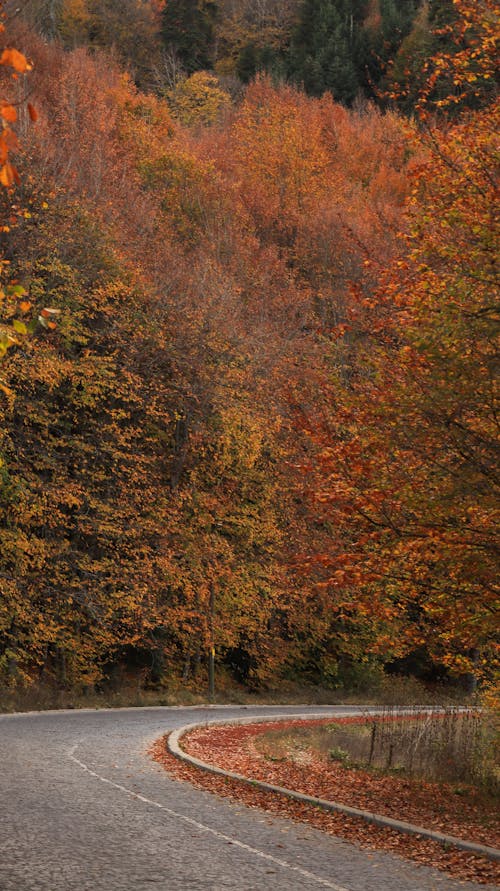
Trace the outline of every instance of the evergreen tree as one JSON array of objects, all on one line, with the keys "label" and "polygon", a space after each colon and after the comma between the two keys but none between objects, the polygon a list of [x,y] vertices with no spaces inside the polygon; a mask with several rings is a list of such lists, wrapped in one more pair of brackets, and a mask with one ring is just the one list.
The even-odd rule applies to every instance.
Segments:
[{"label": "evergreen tree", "polygon": [[283,57],[272,46],[266,45],[258,47],[252,42],[244,45],[240,53],[236,65],[236,73],[243,83],[249,83],[255,76],[259,72],[265,72],[280,79]]},{"label": "evergreen tree", "polygon": [[[477,23],[471,22],[471,26],[457,32],[460,15],[458,7],[452,0],[424,0],[415,17],[412,28],[393,57],[395,63],[389,66],[387,82],[400,107],[407,112],[411,112],[419,100],[419,95],[429,78],[429,64],[434,56],[439,53],[450,60],[456,55],[472,49],[478,40]],[[471,72],[473,88],[467,98],[462,97],[458,105],[446,103],[446,115],[453,117],[464,104],[471,108],[479,108],[488,103],[495,94],[498,87],[498,81],[489,74],[484,78],[479,70]],[[444,69],[427,96],[428,100],[439,103],[451,95],[459,96],[463,88],[458,83],[450,62],[450,73],[446,74]]]},{"label": "evergreen tree", "polygon": [[243,83],[249,83],[254,77],[258,69],[258,53],[254,43],[247,43],[242,49],[239,55],[236,66],[236,72],[238,76]]},{"label": "evergreen tree", "polygon": [[353,101],[359,88],[359,79],[356,69],[357,41],[365,3],[360,0],[304,0],[290,50],[290,73],[293,80],[303,84],[306,91],[312,95],[320,95],[327,90],[331,91],[336,99],[349,103]]},{"label": "evergreen tree", "polygon": [[435,40],[430,25],[428,4],[424,3],[414,21],[411,31],[404,39],[394,59],[394,63],[389,66],[385,83],[388,93],[396,99],[399,107],[407,113],[412,113],[425,79],[426,73],[426,64],[435,50]]},{"label": "evergreen tree", "polygon": [[161,32],[162,38],[167,48],[174,50],[186,72],[190,74],[198,70],[208,69],[213,66],[214,56],[214,27],[218,11],[217,4],[208,0],[169,0],[163,11]]},{"label": "evergreen tree", "polygon": [[329,89],[337,100],[350,104],[359,92],[374,99],[386,64],[396,53],[406,35],[410,33],[415,17],[420,5],[420,0],[379,0],[378,9],[379,16],[375,26],[369,19],[370,5],[364,0],[303,0],[300,10],[299,19],[290,48],[289,74],[294,81],[302,84],[310,95],[320,95]]},{"label": "evergreen tree", "polygon": [[405,36],[410,32],[417,13],[420,6],[422,6],[421,0],[379,0],[380,4],[381,22],[381,28],[382,36],[387,46],[389,53],[394,53],[399,47]]},{"label": "evergreen tree", "polygon": [[[427,6],[425,0],[378,0],[379,19],[375,25],[369,18],[361,30],[358,45],[358,55],[356,61],[362,87],[366,96],[377,101],[387,91],[387,69],[392,69],[393,63],[406,39],[416,27],[417,20],[422,19],[422,13]],[[418,64],[423,65],[420,43],[418,49]],[[421,29],[417,29],[419,37]],[[410,47],[414,41],[410,41]]]}]

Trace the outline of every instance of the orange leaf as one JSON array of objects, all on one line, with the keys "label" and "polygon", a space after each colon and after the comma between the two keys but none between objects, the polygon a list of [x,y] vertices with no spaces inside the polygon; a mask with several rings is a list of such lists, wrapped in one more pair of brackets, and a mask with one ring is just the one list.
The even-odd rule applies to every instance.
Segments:
[{"label": "orange leaf", "polygon": [[0,64],[9,65],[17,71],[21,73],[31,70],[32,66],[29,63],[24,55],[14,48],[6,48],[3,52],[0,58]]},{"label": "orange leaf", "polygon": [[0,170],[0,183],[8,188],[12,186],[15,180],[14,173],[14,169],[12,165],[7,161]]},{"label": "orange leaf", "polygon": [[1,110],[0,112],[2,117],[10,123],[16,122],[17,118],[17,112],[13,105],[6,104],[1,106]]}]

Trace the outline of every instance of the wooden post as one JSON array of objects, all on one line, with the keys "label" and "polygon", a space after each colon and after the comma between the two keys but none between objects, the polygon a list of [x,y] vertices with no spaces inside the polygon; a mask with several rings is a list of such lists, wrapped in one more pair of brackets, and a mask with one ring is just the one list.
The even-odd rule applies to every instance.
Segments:
[{"label": "wooden post", "polygon": [[212,646],[209,653],[209,699],[213,700],[215,693],[215,648]]},{"label": "wooden post", "polygon": [[209,621],[210,643],[209,658],[208,663],[209,699],[213,700],[215,693],[215,651],[214,630],[215,596],[214,586],[212,582],[210,586],[209,611]]}]

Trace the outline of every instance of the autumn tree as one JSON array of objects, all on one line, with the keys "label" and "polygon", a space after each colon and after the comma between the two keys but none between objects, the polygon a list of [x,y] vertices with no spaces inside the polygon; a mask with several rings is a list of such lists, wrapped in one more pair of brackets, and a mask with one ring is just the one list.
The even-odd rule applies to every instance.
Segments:
[{"label": "autumn tree", "polygon": [[[35,337],[9,363],[7,382],[19,395],[9,407],[2,482],[2,672],[8,684],[43,680],[72,687],[98,685],[139,671],[144,684],[205,683],[209,650],[215,645],[218,665],[257,685],[294,669],[336,683],[378,642],[380,652],[399,620],[390,603],[383,612],[376,599],[338,600],[334,612],[329,580],[305,573],[303,555],[313,540],[325,554],[336,540],[336,525],[310,511],[301,490],[300,467],[308,457],[314,483],[314,443],[293,421],[313,414],[335,424],[321,386],[327,374],[342,402],[359,355],[361,339],[351,327],[352,308],[372,297],[383,268],[395,261],[409,162],[421,162],[411,131],[395,113],[364,107],[352,112],[328,97],[314,98],[260,77],[233,108],[206,71],[176,83],[170,102],[141,91],[110,57],[82,46],[64,49],[23,29],[23,40],[38,73],[33,88],[40,121],[22,138],[30,172],[17,194],[26,213],[3,239],[15,277],[29,288],[35,312],[47,305],[61,311],[58,328],[49,327],[46,344]],[[237,2],[233,12],[251,25],[258,11]],[[259,4],[263,16],[278,15],[282,3]],[[362,599],[353,576],[352,598]],[[333,346],[332,328],[343,334]],[[352,419],[342,437],[356,430]]]},{"label": "autumn tree", "polygon": [[396,100],[399,107],[411,113],[414,107],[425,78],[425,71],[427,64],[435,49],[435,39],[430,17],[430,8],[428,3],[423,3],[415,18],[410,32],[403,40],[399,48],[392,59],[388,63],[383,81],[386,91],[390,91],[392,98]]},{"label": "autumn tree", "polygon": [[[133,358],[148,324],[133,287],[95,223],[78,205],[47,209],[33,196],[30,219],[15,240],[24,250],[16,262],[18,275],[30,275],[32,300],[42,301],[48,297],[62,312],[60,325],[49,342],[34,340],[9,362],[8,375],[17,397],[7,413],[8,424],[1,448],[6,463],[2,481],[1,571],[2,590],[0,667],[7,682],[16,683],[39,675],[66,685],[92,684],[102,676],[104,663],[120,650],[134,647],[139,637],[144,645],[160,620],[160,585],[166,584],[168,557],[163,551],[153,556],[158,530],[149,511],[165,516],[157,500],[162,469],[161,449],[152,432],[157,424],[168,424],[168,398],[157,374],[154,394]],[[149,352],[153,352],[154,333],[149,325]]]},{"label": "autumn tree", "polygon": [[[415,19],[410,33],[387,66],[386,81],[390,98],[407,111],[422,110],[425,104],[432,103],[433,108],[446,108],[448,115],[455,113],[464,105],[475,107],[488,102],[495,96],[498,85],[494,57],[495,35],[495,9],[487,2],[477,8],[462,6],[450,0],[441,0],[432,4],[424,3]],[[489,52],[485,54],[478,49],[485,39],[487,33],[489,42]],[[478,8],[485,15],[481,21],[477,14]]]},{"label": "autumn tree", "polygon": [[173,89],[169,90],[166,96],[169,107],[174,117],[186,126],[210,125],[220,120],[223,112],[231,106],[231,99],[228,93],[222,90],[216,77],[206,72],[196,72],[190,77],[180,81]]},{"label": "autumn tree", "polygon": [[[30,71],[32,66],[24,54],[10,45],[3,45],[0,59],[1,73],[6,68],[10,75],[2,81],[2,97],[0,101],[0,184],[7,191],[2,194],[3,218],[0,231],[5,236],[25,212],[11,200],[14,185],[20,185],[20,176],[12,161],[12,155],[19,147],[16,129],[19,117],[19,112],[23,113],[26,105],[27,117],[34,121],[38,118],[34,107],[18,89],[15,97],[15,83],[20,77]],[[4,358],[9,348],[17,344],[21,338],[37,327],[37,319],[27,322],[26,315],[31,308],[25,288],[10,275],[9,260],[2,249],[0,256],[0,309],[2,321],[0,328],[0,360]],[[12,400],[14,394],[0,377],[0,392],[7,401]],[[41,309],[40,321],[45,326],[52,323],[50,310]],[[4,4],[0,4],[0,35],[5,42]]]},{"label": "autumn tree", "polygon": [[221,11],[216,24],[217,48],[216,71],[225,75],[237,75],[245,84],[254,78],[257,72],[268,71],[281,77],[285,76],[285,61],[299,0],[261,0],[257,3],[245,1],[239,2],[232,0],[223,0],[220,5]]},{"label": "autumn tree", "polygon": [[[208,642],[214,638],[221,661],[228,653],[255,678],[264,677],[277,662],[279,643],[273,623],[282,602],[276,552],[280,537],[274,484],[267,479],[274,447],[272,426],[250,399],[252,378],[246,371],[256,343],[241,347],[240,324],[246,311],[237,278],[240,265],[262,304],[274,282],[269,268],[254,276],[255,243],[243,226],[241,236],[231,226],[231,192],[221,201],[222,181],[211,163],[199,159],[175,131],[165,103],[139,93],[128,79],[81,48],[67,54],[32,38],[33,53],[47,77],[37,88],[44,97],[39,128],[30,141],[31,176],[23,185],[22,201],[29,210],[20,227],[6,235],[18,278],[30,282],[31,299],[38,307],[47,299],[61,312],[61,324],[43,347],[36,338],[9,366],[9,382],[19,395],[11,406],[3,449],[8,469],[2,480],[2,557],[1,668],[6,684],[27,683],[37,678],[67,686],[89,686],[129,666],[143,666],[151,683],[206,665]],[[238,242],[246,249],[244,259],[227,249]]]},{"label": "autumn tree", "polygon": [[[150,87],[152,83],[152,73],[159,56],[160,45],[157,20],[151,5],[140,0],[128,0],[124,3],[113,0],[86,0],[84,32],[76,42],[100,49],[114,50],[121,64],[129,70],[137,83],[143,87]],[[82,22],[82,12],[78,10],[73,11],[65,5],[61,17],[60,33],[71,46],[70,34],[75,15],[78,23]]]},{"label": "autumn tree", "polygon": [[[456,53],[437,55],[419,106],[426,126],[416,139],[423,158],[415,170],[407,214],[406,249],[372,297],[361,293],[350,314],[351,365],[346,387],[338,368],[327,390],[330,408],[322,421],[308,420],[316,447],[318,515],[336,531],[329,552],[310,559],[313,576],[330,590],[335,610],[340,602],[355,615],[387,616],[410,648],[427,647],[434,658],[458,673],[488,674],[492,666],[492,641],[498,601],[495,540],[496,452],[498,438],[494,368],[496,360],[497,288],[494,245],[498,236],[495,208],[495,134],[498,129],[498,100],[485,102],[481,84],[490,77],[496,13],[491,2],[476,4],[463,0],[455,5],[460,15],[454,25],[458,41],[472,29],[476,40]],[[464,109],[456,122],[431,123],[431,103],[437,83],[452,76],[455,90],[445,99],[436,98],[438,109],[454,108],[481,94],[483,107],[475,111]],[[389,636],[374,638],[374,649],[389,647]],[[338,364],[347,331],[338,329]]]}]

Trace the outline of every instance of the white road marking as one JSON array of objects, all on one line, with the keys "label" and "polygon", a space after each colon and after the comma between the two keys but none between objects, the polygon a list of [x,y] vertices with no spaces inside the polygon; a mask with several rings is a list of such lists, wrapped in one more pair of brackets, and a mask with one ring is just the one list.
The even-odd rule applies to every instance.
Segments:
[{"label": "white road marking", "polygon": [[305,878],[334,891],[349,891],[349,890],[314,874],[298,866],[291,864],[284,860],[275,857],[216,830],[189,817],[177,812],[162,804],[142,795],[98,774],[77,758],[74,753],[80,744],[76,743],[68,753],[68,758],[89,774],[103,783],[111,786],[131,797],[151,806],[153,806],[186,823],[225,842],[230,844],[269,862],[298,874]]}]

